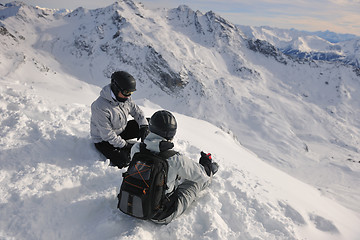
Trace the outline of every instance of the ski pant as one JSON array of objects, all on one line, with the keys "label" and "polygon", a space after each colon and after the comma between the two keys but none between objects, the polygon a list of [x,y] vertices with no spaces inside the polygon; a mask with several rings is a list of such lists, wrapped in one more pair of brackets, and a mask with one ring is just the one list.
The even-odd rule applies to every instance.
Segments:
[{"label": "ski pant", "polygon": [[[101,141],[103,142],[95,143],[95,145],[96,149],[102,153],[107,159],[110,159],[111,164],[120,168],[124,167],[128,165],[130,161],[130,149],[127,149],[127,150],[115,147],[108,142],[106,141]],[[126,127],[124,130],[120,135],[124,140],[127,140],[140,137],[139,127],[138,123],[134,120],[129,120]]]},{"label": "ski pant", "polygon": [[179,185],[176,191],[177,191],[177,195],[176,206],[174,212],[168,216],[163,219],[159,220],[152,219],[153,222],[159,224],[167,224],[171,222],[171,221],[184,213],[187,208],[191,205],[191,203],[195,201],[199,193],[206,188],[210,184],[211,180],[202,185],[199,184],[195,182],[187,180],[186,180],[181,184]]}]

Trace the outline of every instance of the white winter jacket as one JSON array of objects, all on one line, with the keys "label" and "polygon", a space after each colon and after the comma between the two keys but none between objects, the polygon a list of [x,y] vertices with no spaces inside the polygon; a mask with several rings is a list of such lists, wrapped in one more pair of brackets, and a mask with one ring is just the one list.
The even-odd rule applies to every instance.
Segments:
[{"label": "white winter jacket", "polygon": [[94,143],[105,141],[107,141],[115,147],[123,148],[126,144],[125,140],[118,135],[123,132],[127,124],[128,120],[128,117],[130,114],[139,125],[148,125],[147,121],[142,110],[133,102],[131,98],[130,98],[124,102],[120,102],[112,98],[110,83],[102,89],[99,98],[93,102],[91,106],[91,114],[90,133]]},{"label": "white winter jacket", "polygon": [[[186,179],[195,182],[199,184],[199,186],[204,186],[210,184],[211,179],[206,173],[202,165],[180,154],[176,154],[168,159],[169,168],[168,171],[167,183],[168,189],[166,193],[169,193],[176,189],[178,185],[180,180],[184,180]],[[150,133],[144,140],[147,149],[154,152],[160,152],[159,145],[161,141],[165,141],[167,140],[153,133]],[[140,151],[140,143],[136,143],[131,150],[131,159],[135,153]]]}]

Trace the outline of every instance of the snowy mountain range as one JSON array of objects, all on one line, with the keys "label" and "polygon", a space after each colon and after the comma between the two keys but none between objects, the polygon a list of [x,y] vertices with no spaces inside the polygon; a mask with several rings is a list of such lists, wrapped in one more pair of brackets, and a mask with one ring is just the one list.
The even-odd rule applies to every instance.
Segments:
[{"label": "snowy mountain range", "polygon": [[[180,227],[171,237],[176,239],[185,225],[193,231],[188,238],[201,239],[202,227],[208,226],[206,237],[220,239],[357,239],[360,208],[360,133],[360,72],[357,64],[359,40],[353,39],[346,42],[331,43],[319,37],[265,29],[236,26],[213,12],[202,13],[183,6],[173,9],[148,10],[140,3],[129,0],[123,0],[106,7],[93,10],[79,8],[73,11],[61,11],[30,6],[19,2],[0,5],[0,118],[0,145],[1,217],[0,238],[40,239],[79,237],[93,239],[102,236],[100,230],[113,229],[116,224],[130,219],[118,216],[116,209],[106,208],[116,193],[121,170],[112,169],[98,161],[99,156],[92,146],[88,131],[90,103],[96,99],[101,87],[109,83],[109,77],[114,70],[128,70],[139,82],[134,98],[150,116],[155,109],[163,108],[177,113],[179,120],[179,148],[195,159],[198,150],[213,152],[221,161],[223,167],[214,183],[213,194],[204,201],[209,205],[213,202],[221,209],[208,222],[209,214],[206,207],[197,205],[195,213],[188,216],[195,221],[180,220],[161,232],[168,236],[168,229]],[[68,215],[84,221],[87,207],[95,207],[100,215],[89,220],[96,230],[86,235],[86,228],[67,233],[54,229],[46,219],[47,213],[63,228],[71,228],[78,221],[60,222]],[[132,220],[128,225],[140,231],[135,233],[128,230],[122,237],[155,238],[153,225],[140,225]],[[29,211],[20,214],[7,224],[6,217],[17,214],[16,209],[22,209],[26,203],[40,212],[42,218],[32,224],[26,221],[39,216]],[[76,206],[61,212],[52,213],[53,200],[62,207],[67,207],[67,200],[78,203],[84,200],[91,201],[72,213]],[[342,56],[335,61],[314,60],[314,52],[330,54],[331,50]],[[231,212],[242,225],[231,224]],[[32,196],[30,203],[21,201],[21,196]],[[39,201],[44,201],[48,208],[41,211]],[[119,232],[110,231],[108,238],[114,238]],[[39,228],[43,225],[49,226],[50,233]],[[289,46],[298,53],[286,52]],[[99,205],[107,209],[103,216]],[[35,230],[34,235],[29,235],[28,230]],[[16,234],[18,226],[24,228]],[[94,188],[90,195],[85,191]],[[92,177],[100,178],[98,184]],[[302,185],[299,180],[312,186]],[[196,217],[201,226],[196,225]]]},{"label": "snowy mountain range", "polygon": [[313,60],[318,60],[334,62],[340,62],[344,64],[348,64],[358,68],[360,67],[360,37],[355,35],[347,34],[338,34],[327,31],[323,32],[310,32],[300,31],[293,29],[288,30],[268,27],[260,27],[238,26],[246,35],[248,38],[264,40],[270,43],[279,49],[283,53],[296,59]]}]

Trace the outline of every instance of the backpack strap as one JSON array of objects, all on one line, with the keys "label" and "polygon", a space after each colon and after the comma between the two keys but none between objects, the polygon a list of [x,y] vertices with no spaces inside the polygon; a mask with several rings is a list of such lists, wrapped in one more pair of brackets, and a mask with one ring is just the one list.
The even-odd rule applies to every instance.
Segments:
[{"label": "backpack strap", "polygon": [[[156,153],[151,151],[146,148],[146,144],[142,142],[140,144],[140,152],[143,153],[157,156],[158,157],[164,162],[166,167],[165,182],[165,189],[168,189],[168,186],[166,185],[167,181],[167,174],[169,166],[168,161],[167,162],[168,158],[169,158],[177,154],[178,154],[178,152],[174,150],[167,150],[162,152]],[[167,196],[164,197],[167,198]],[[165,196],[165,193],[164,194]]]},{"label": "backpack strap", "polygon": [[164,160],[166,160],[171,157],[177,154],[178,152],[174,150],[168,150],[161,152],[158,153],[154,152],[151,151],[146,148],[146,144],[142,142],[141,144],[140,142],[140,152],[157,156],[163,159]]},{"label": "backpack strap", "polygon": [[160,152],[159,156],[165,159],[167,159],[177,154],[178,154],[178,152],[174,150],[166,150],[168,151]]}]

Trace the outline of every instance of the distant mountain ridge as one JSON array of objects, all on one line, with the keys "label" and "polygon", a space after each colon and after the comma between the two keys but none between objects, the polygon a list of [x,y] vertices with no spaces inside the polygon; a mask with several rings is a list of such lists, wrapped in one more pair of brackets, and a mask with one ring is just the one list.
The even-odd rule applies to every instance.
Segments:
[{"label": "distant mountain ridge", "polygon": [[301,31],[309,35],[315,35],[328,41],[332,43],[336,43],[353,40],[354,39],[360,38],[360,36],[359,36],[352,34],[341,34],[329,31],[330,30],[325,30],[327,31],[317,31],[313,32],[305,31]]},{"label": "distant mountain ridge", "polygon": [[285,54],[292,57],[299,59],[314,60],[318,60],[338,62],[355,66],[356,68],[360,68],[360,37],[352,34],[339,34],[328,31],[322,32],[312,32],[300,31],[293,29],[288,30],[268,27],[260,27],[238,26],[245,34],[248,38],[259,39],[266,41],[272,44]]}]

